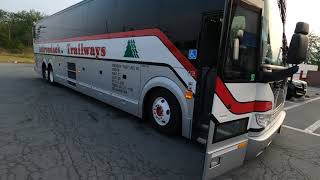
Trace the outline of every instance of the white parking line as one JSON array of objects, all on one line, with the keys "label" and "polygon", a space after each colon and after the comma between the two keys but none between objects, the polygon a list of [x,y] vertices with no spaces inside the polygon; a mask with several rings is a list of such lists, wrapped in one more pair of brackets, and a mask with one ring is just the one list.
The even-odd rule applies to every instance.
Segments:
[{"label": "white parking line", "polygon": [[312,133],[318,129],[319,127],[320,129],[320,120],[319,120],[312,125],[305,129],[306,132],[308,132]]},{"label": "white parking line", "polygon": [[312,132],[308,132],[308,131],[296,128],[284,125],[282,127],[296,131],[304,133],[315,136],[320,137],[320,134],[317,134]]},{"label": "white parking line", "polygon": [[318,98],[311,99],[307,101],[300,103],[299,103],[295,105],[290,106],[283,109],[286,111],[299,107],[307,104],[315,101],[320,100],[320,97],[316,97]]}]

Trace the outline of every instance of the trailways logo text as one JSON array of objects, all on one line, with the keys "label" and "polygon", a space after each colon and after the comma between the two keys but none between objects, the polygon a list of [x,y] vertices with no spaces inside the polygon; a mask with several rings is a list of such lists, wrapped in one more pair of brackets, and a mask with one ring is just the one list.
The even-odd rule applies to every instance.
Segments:
[{"label": "trailways logo text", "polygon": [[42,53],[55,54],[59,54],[63,53],[60,49],[60,47],[59,46],[55,47],[51,47],[53,46],[49,47],[41,46],[39,48],[39,52]]},{"label": "trailways logo text", "polygon": [[67,51],[68,55],[77,55],[92,56],[97,58],[101,57],[105,57],[106,55],[106,47],[95,47],[85,46],[81,43],[79,43],[78,46],[72,46],[69,44],[67,44]]},{"label": "trailways logo text", "polygon": [[[67,44],[67,47],[66,47],[68,55],[89,56],[97,58],[104,57],[105,57],[107,52],[106,47],[89,46],[85,46],[83,43],[79,43],[79,44],[75,46],[70,44]],[[51,47],[41,46],[39,47],[39,51],[40,53],[51,54],[60,54],[64,55],[64,48],[60,48],[60,46],[59,45],[55,46],[55,47],[51,45]]]}]

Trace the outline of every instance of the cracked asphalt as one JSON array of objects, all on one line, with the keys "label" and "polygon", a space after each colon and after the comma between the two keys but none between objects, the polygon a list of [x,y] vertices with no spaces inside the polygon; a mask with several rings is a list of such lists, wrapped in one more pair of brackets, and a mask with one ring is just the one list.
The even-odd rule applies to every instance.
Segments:
[{"label": "cracked asphalt", "polygon": [[0,179],[17,180],[23,179],[30,180],[75,180],[82,179],[95,180],[99,179],[108,180],[118,180],[188,179],[192,180],[199,179],[202,172],[203,156],[199,147],[179,137],[173,138],[164,136],[156,132],[149,126],[128,114],[88,97],[61,86],[52,87],[41,79],[33,70],[33,65],[0,64]]},{"label": "cracked asphalt", "polygon": [[283,128],[281,133],[274,141],[268,149],[260,156],[254,160],[249,162],[246,162],[244,166],[226,174],[217,180],[320,180],[320,137],[294,131],[289,129]]},{"label": "cracked asphalt", "polygon": [[[61,86],[52,87],[41,79],[33,70],[33,65],[0,64],[0,180],[41,180],[76,180],[80,179],[91,180],[186,180],[199,180],[202,173],[203,155],[200,148],[196,145],[180,137],[167,137],[158,133],[147,124],[134,117],[100,102]],[[265,152],[255,160],[245,163],[245,165],[218,178],[222,180],[283,180],[287,179],[294,180],[320,180],[320,138],[318,137],[284,128],[279,136]]]}]

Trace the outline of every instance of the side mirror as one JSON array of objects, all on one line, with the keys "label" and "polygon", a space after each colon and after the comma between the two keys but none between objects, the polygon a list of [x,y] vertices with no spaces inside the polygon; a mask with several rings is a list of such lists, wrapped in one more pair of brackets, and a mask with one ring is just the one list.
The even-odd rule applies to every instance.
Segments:
[{"label": "side mirror", "polygon": [[302,22],[298,22],[296,26],[295,33],[292,38],[289,49],[288,54],[288,58],[287,63],[289,64],[293,64],[295,65],[300,64],[306,61],[307,57],[308,44],[309,42],[307,35],[309,34],[309,24]]},{"label": "side mirror", "polygon": [[244,16],[235,16],[232,23],[232,27],[230,28],[235,29],[245,30],[246,28],[246,17]]},{"label": "side mirror", "polygon": [[236,38],[235,40],[234,38],[233,49],[233,60],[237,61],[238,59],[239,61],[239,56],[240,46],[240,42],[238,38]]},{"label": "side mirror", "polygon": [[233,60],[237,61],[238,59],[239,61],[240,45],[240,39],[241,41],[244,35],[244,31],[242,30],[238,30],[236,37],[233,42]]},{"label": "side mirror", "polygon": [[258,81],[262,83],[266,83],[273,82],[283,80],[290,77],[293,77],[291,76],[299,71],[299,67],[298,66],[294,66],[292,67],[287,69],[281,70],[275,71],[277,72],[260,72],[260,76],[259,74],[260,80]]}]

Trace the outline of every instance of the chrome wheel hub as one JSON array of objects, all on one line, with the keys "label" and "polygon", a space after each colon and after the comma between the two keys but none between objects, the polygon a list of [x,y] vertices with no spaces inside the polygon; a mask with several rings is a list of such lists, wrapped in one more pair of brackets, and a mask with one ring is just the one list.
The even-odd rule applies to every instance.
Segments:
[{"label": "chrome wheel hub", "polygon": [[154,101],[152,108],[153,116],[157,123],[158,124],[161,126],[165,126],[169,123],[171,115],[171,112],[169,104],[164,98],[160,97]]}]

